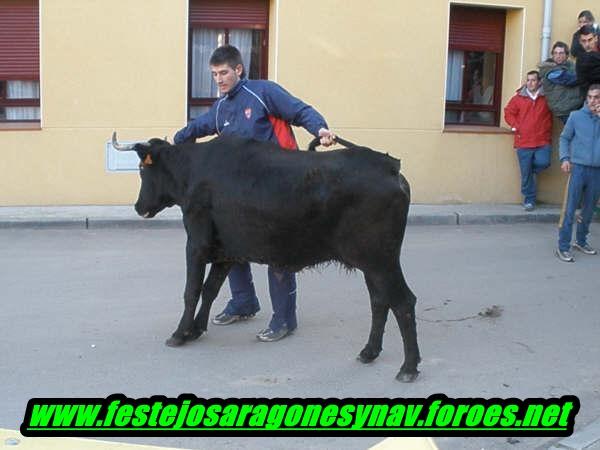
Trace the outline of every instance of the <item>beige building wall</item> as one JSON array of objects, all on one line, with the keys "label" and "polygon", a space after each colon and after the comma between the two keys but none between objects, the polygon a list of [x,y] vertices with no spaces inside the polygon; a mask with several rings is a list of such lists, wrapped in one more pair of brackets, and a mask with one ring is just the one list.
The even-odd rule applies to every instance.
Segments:
[{"label": "beige building wall", "polygon": [[[332,128],[344,138],[402,158],[402,170],[411,183],[414,203],[482,202],[520,202],[518,167],[512,146],[512,136],[505,128],[488,133],[477,131],[450,132],[443,129],[449,4],[447,0],[421,0],[418,6],[395,0],[374,0],[367,3],[357,0],[271,0],[269,39],[269,76],[322,112]],[[104,144],[115,128],[122,140],[171,135],[185,123],[187,94],[187,0],[41,0],[41,48],[42,130],[0,131],[0,144],[3,151],[0,205],[69,204],[131,204],[136,198],[139,180],[136,173],[108,173],[105,169]],[[464,4],[499,6],[508,10],[503,77],[503,107],[518,87],[525,73],[539,63],[544,0],[494,1],[460,1]],[[593,0],[554,0],[552,39],[570,42],[579,10],[595,8]],[[552,168],[540,177],[540,200],[557,203],[561,199],[564,180],[558,169],[555,152]],[[300,141],[306,145],[310,136],[299,131]]]},{"label": "beige building wall", "polygon": [[173,131],[185,123],[187,94],[187,0],[161,0],[40,0],[41,130],[0,131],[3,170],[0,182],[0,205],[132,204],[137,196],[139,177],[134,173],[108,173],[105,169],[105,144],[113,130],[118,130],[121,139],[145,139],[155,136],[172,135]]},{"label": "beige building wall", "polygon": [[[370,2],[367,11],[357,14],[363,2],[343,0],[322,2],[315,0],[297,2],[281,0],[279,5],[278,80],[300,96],[313,102],[329,120],[330,126],[342,136],[401,158],[403,171],[411,183],[414,202],[438,203],[459,202],[520,202],[519,171],[512,144],[513,138],[506,128],[487,135],[477,132],[446,133],[443,125],[448,29],[449,2],[437,0],[421,0],[418,7],[403,7],[395,0],[377,0]],[[540,59],[544,0],[524,1],[466,1],[456,3],[507,8],[507,19],[502,94],[504,106],[520,85],[527,71],[535,68]],[[570,42],[579,10],[595,8],[595,2],[554,0],[552,39]],[[557,150],[553,157],[553,167],[540,176],[540,200],[557,203],[561,201],[564,178],[558,169]],[[303,19],[306,10],[319,10],[309,21]]]}]

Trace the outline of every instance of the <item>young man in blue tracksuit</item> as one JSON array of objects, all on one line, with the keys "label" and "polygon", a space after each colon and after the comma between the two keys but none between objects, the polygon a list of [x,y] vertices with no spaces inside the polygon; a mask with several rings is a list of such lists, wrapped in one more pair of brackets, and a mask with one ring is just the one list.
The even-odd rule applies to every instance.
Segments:
[{"label": "young man in blue tracksuit", "polygon": [[600,196],[600,84],[593,84],[588,88],[586,103],[582,108],[571,113],[561,134],[559,150],[562,171],[570,174],[568,183],[566,199],[559,230],[558,248],[555,253],[559,259],[565,262],[573,262],[574,258],[570,252],[574,217],[579,202],[583,197],[583,205],[581,215],[581,222],[577,224],[576,237],[573,248],[585,254],[594,255],[598,252],[588,244],[587,237],[595,206]]},{"label": "young man in blue tracksuit", "polygon": [[[206,113],[198,117],[176,133],[174,140],[176,144],[215,134],[240,136],[263,141],[272,141],[289,150],[297,150],[297,144],[290,125],[301,126],[315,136],[321,137],[321,144],[327,146],[333,143],[335,136],[328,128],[326,121],[315,109],[294,97],[276,83],[265,80],[250,80],[244,77],[244,68],[240,52],[233,46],[227,45],[216,49],[208,62],[221,96]],[[257,334],[259,340],[265,342],[277,341],[287,336],[297,327],[296,312],[296,274],[268,267],[268,275],[273,314],[268,327]],[[214,324],[226,325],[252,317],[260,309],[253,282],[249,263],[234,265],[229,274],[229,281],[232,297],[223,311],[212,319]]]}]

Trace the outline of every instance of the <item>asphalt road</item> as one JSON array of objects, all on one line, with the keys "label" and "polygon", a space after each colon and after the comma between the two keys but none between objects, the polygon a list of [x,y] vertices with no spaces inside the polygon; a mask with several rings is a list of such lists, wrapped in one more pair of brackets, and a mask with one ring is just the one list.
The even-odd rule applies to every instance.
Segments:
[{"label": "asphalt road", "polygon": [[[399,330],[390,317],[381,355],[372,365],[362,365],[354,359],[368,336],[370,309],[361,273],[349,273],[334,265],[299,274],[299,328],[293,336],[277,343],[259,343],[254,336],[270,316],[265,267],[255,266],[255,281],[263,309],[252,321],[225,327],[210,326],[208,334],[191,344],[174,350],[163,345],[180,318],[184,277],[184,231],[175,229],[0,230],[0,327],[0,428],[19,428],[27,401],[30,397],[103,397],[119,391],[132,398],[190,392],[200,397],[425,397],[440,392],[452,397],[544,397],[574,394],[582,400],[576,430],[600,416],[600,256],[576,255],[576,264],[561,263],[552,255],[556,241],[556,227],[547,223],[473,226],[413,226],[408,228],[401,261],[409,284],[417,296],[418,331],[423,359],[420,378],[413,384],[401,384],[394,379],[403,357]],[[244,449],[367,448],[384,438],[181,438],[127,438],[130,442],[203,449],[227,447]],[[440,449],[464,449],[545,448],[557,440],[543,437],[447,438],[435,438]],[[211,315],[219,312],[227,299],[229,289],[222,289]],[[593,224],[590,242],[600,247],[600,226]],[[478,314],[495,305],[499,317],[486,317]]]}]

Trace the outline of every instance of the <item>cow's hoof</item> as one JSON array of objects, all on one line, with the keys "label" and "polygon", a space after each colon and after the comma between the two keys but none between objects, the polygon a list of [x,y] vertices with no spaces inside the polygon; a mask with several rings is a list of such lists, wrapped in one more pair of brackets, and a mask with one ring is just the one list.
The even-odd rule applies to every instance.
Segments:
[{"label": "cow's hoof", "polygon": [[165,341],[165,344],[170,347],[179,347],[185,344],[186,340],[180,337],[173,336],[171,337]]},{"label": "cow's hoof", "polygon": [[190,334],[186,334],[185,336],[185,340],[187,341],[191,341],[196,339],[200,337],[204,332],[206,330],[198,330],[194,329]]},{"label": "cow's hoof", "polygon": [[357,360],[364,364],[370,363],[371,362],[377,358],[380,352],[377,352],[373,351],[367,347],[365,347],[359,354],[357,357]]},{"label": "cow's hoof", "polygon": [[413,372],[406,371],[400,370],[396,376],[396,379],[401,382],[407,383],[414,382],[418,376],[419,372],[419,371],[416,370]]}]

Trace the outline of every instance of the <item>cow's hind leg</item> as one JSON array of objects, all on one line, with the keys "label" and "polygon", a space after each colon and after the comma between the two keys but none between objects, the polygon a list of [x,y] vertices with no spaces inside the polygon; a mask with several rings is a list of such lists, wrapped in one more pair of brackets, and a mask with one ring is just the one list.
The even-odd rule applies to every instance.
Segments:
[{"label": "cow's hind leg", "polygon": [[203,287],[201,305],[194,321],[194,329],[193,334],[196,338],[207,330],[208,320],[211,306],[233,265],[232,263],[213,263]]},{"label": "cow's hind leg", "polygon": [[417,342],[417,337],[415,315],[415,308],[416,298],[406,283],[399,264],[390,271],[364,274],[371,297],[372,317],[372,326],[369,341],[359,356],[360,361],[368,362],[376,357],[381,352],[385,321],[389,308],[394,313],[400,329],[403,341],[405,359],[396,378],[403,382],[412,382],[417,378],[418,374],[417,366],[420,361],[420,354]]},{"label": "cow's hind leg", "polygon": [[416,320],[415,309],[416,297],[406,283],[400,266],[398,265],[394,279],[399,283],[398,291],[395,295],[397,300],[392,304],[391,308],[399,326],[403,340],[405,360],[396,377],[399,381],[406,382],[413,382],[417,377],[419,372],[416,368],[421,360],[417,339]]},{"label": "cow's hind leg", "polygon": [[383,336],[389,308],[384,299],[384,295],[380,287],[380,283],[375,280],[375,277],[365,273],[365,279],[370,296],[371,312],[371,328],[367,344],[365,346],[358,355],[357,359],[363,363],[367,363],[371,362],[378,357],[382,349]]}]

